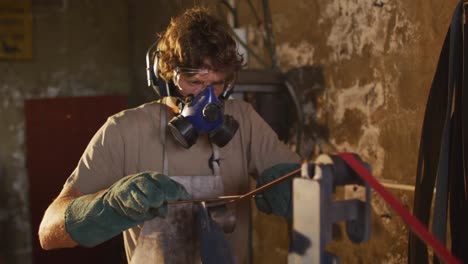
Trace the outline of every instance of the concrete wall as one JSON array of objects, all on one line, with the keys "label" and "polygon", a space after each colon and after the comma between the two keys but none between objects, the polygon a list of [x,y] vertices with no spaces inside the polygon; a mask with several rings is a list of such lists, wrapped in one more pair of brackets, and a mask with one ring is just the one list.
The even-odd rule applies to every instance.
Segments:
[{"label": "concrete wall", "polygon": [[[295,84],[305,115],[302,154],[309,153],[317,138],[326,143],[323,148],[329,149],[332,144],[338,151],[356,151],[372,165],[374,176],[404,184],[413,185],[420,133],[427,95],[442,44],[456,1],[410,1],[306,0],[290,1],[270,0],[270,5],[279,66]],[[183,8],[197,3],[215,6],[218,1],[124,1],[58,0],[33,2],[33,34],[34,58],[26,61],[0,61],[0,164],[4,169],[1,178],[0,222],[3,230],[9,230],[0,252],[11,263],[29,263],[31,253],[29,232],[27,195],[28,185],[25,165],[23,100],[29,98],[107,94],[130,94],[132,106],[155,97],[146,86],[144,54],[154,38],[154,33],[164,29],[170,17]],[[374,219],[371,242],[358,246],[349,244],[344,236],[332,248],[347,263],[405,263],[408,231],[391,209],[376,196],[372,206]],[[254,213],[254,260],[258,263],[276,263],[287,255],[287,231],[283,220]],[[248,28],[249,45],[268,61],[267,53],[262,38],[261,26],[256,21],[246,1],[238,1],[239,25]],[[393,191],[408,208],[412,206],[412,192]],[[253,5],[261,17],[262,1],[254,0]],[[250,56],[249,68],[263,67]]]}]

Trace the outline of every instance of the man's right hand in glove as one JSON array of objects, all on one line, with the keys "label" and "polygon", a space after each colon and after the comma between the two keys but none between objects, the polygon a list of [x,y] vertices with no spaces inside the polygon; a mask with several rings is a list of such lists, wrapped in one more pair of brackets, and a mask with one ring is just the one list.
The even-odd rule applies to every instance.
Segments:
[{"label": "man's right hand in glove", "polygon": [[[65,210],[64,227],[71,239],[82,246],[91,247],[101,243],[117,235],[127,229],[134,226],[156,217],[165,217],[167,210],[167,202],[190,198],[190,196],[182,185],[162,174],[155,172],[145,172],[125,177],[116,182],[106,190],[98,193],[80,196],[69,202]],[[41,244],[43,244],[43,240],[48,240],[46,235],[54,235],[46,228],[56,228],[52,225],[47,223],[47,218],[52,218],[53,213],[59,212],[57,204],[54,208],[47,209],[55,212],[46,213],[41,224],[40,232]],[[49,248],[60,247],[55,245]]]},{"label": "man's right hand in glove", "polygon": [[[137,223],[152,219],[157,216],[165,217],[167,213],[167,202],[190,198],[190,196],[182,185],[166,176],[156,172],[145,172],[128,176],[118,181],[109,188],[102,198],[103,202],[109,206],[120,215],[125,217]],[[66,211],[71,213],[72,206]],[[81,199],[81,197],[75,200]]]}]

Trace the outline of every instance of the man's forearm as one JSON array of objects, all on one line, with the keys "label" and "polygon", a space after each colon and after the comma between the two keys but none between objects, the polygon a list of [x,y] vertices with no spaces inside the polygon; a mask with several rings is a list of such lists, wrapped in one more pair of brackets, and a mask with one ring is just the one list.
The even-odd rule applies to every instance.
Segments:
[{"label": "man's forearm", "polygon": [[77,245],[77,243],[71,239],[70,235],[66,232],[64,221],[64,214],[66,209],[73,199],[82,195],[78,191],[71,189],[65,189],[59,196],[48,208],[45,213],[39,228],[39,237],[40,243],[42,248],[46,250],[61,248],[73,247]]}]

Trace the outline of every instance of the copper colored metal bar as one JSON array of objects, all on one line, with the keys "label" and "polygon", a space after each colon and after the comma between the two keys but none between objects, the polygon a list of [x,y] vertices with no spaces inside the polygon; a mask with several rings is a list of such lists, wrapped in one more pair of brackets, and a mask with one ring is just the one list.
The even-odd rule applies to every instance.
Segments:
[{"label": "copper colored metal bar", "polygon": [[300,173],[301,169],[300,167],[299,169],[295,170],[276,179],[266,184],[247,193],[241,196],[234,200],[229,201],[226,203],[236,202],[245,198],[253,196],[274,185],[284,181],[290,178],[298,173]]},{"label": "copper colored metal bar", "polygon": [[231,196],[223,196],[211,198],[199,199],[191,199],[187,200],[173,201],[167,203],[169,204],[179,204],[188,203],[207,202],[220,202],[231,201],[237,199],[243,195],[233,195]]},{"label": "copper colored metal bar", "polygon": [[177,201],[169,202],[169,204],[180,204],[187,203],[206,202],[215,203],[219,202],[219,205],[224,204],[228,204],[233,202],[237,202],[241,200],[255,195],[274,185],[284,181],[290,178],[295,175],[301,171],[300,167],[299,169],[295,170],[276,179],[266,184],[247,193],[242,195],[222,196],[213,198],[199,199],[194,199]]}]

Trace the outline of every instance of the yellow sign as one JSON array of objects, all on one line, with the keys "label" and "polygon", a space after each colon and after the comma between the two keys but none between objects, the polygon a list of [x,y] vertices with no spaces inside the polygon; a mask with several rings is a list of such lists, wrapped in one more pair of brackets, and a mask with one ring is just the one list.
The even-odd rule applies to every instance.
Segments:
[{"label": "yellow sign", "polygon": [[31,0],[0,0],[0,59],[32,59],[32,21]]}]

